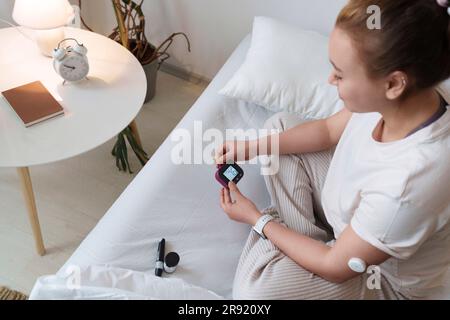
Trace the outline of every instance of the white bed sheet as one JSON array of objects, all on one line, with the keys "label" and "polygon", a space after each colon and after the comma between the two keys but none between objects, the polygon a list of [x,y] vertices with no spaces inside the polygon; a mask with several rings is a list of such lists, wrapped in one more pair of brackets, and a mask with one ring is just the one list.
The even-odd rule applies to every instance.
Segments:
[{"label": "white bed sheet", "polygon": [[[112,206],[57,274],[65,277],[65,268],[71,266],[79,266],[83,268],[105,265],[142,272],[153,273],[158,242],[163,236],[166,240],[166,252],[175,251],[180,255],[180,263],[175,273],[163,277],[180,278],[190,284],[204,288],[226,298],[231,298],[233,278],[240,254],[250,231],[250,226],[231,221],[219,206],[219,192],[221,187],[214,178],[215,166],[206,164],[188,165],[174,165],[171,160],[171,150],[176,143],[172,142],[169,135],[145,166]],[[243,62],[250,43],[250,35],[243,40],[217,75],[176,128],[186,128],[193,134],[194,120],[202,121],[203,129],[216,128],[223,131],[228,128],[261,128],[265,120],[271,116],[271,112],[261,107],[221,96],[217,92],[221,89]],[[261,210],[270,204],[270,198],[261,175],[259,165],[243,164],[244,177],[239,184],[242,192],[256,203]],[[41,298],[39,289],[44,282],[42,278],[33,291],[32,298]]]}]

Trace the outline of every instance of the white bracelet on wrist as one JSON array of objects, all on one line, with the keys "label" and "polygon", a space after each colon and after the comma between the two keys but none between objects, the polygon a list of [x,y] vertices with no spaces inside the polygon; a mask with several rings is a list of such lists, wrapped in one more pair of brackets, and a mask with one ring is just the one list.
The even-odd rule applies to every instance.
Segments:
[{"label": "white bracelet on wrist", "polygon": [[266,214],[265,214],[258,219],[256,223],[253,227],[252,229],[262,237],[260,238],[266,239],[268,239],[267,238],[264,233],[263,230],[266,224],[271,221],[275,219],[274,218],[272,215]]}]

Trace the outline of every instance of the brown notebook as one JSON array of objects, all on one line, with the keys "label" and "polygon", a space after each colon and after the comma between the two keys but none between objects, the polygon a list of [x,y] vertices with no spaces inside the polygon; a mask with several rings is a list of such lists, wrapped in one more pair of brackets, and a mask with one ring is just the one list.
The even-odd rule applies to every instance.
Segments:
[{"label": "brown notebook", "polygon": [[4,91],[2,94],[16,113],[27,127],[32,125],[54,117],[60,115],[64,114],[64,110],[58,102],[43,85],[40,81],[37,81]]}]

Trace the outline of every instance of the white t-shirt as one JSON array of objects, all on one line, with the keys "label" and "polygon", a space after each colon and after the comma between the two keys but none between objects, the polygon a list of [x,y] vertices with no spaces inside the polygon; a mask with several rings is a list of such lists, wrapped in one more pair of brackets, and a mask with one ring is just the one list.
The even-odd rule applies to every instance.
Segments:
[{"label": "white t-shirt", "polygon": [[373,138],[372,134],[382,116],[379,112],[365,113],[354,113],[349,121],[337,146],[327,174],[322,193],[322,203],[327,220],[333,228],[336,239],[349,224],[360,237],[372,245],[393,257],[380,265],[382,274],[390,281],[396,290],[409,296],[418,298],[436,294],[443,290],[442,283],[445,273],[450,265],[450,114],[448,110],[437,120],[428,126],[401,140],[385,143],[378,142]]}]

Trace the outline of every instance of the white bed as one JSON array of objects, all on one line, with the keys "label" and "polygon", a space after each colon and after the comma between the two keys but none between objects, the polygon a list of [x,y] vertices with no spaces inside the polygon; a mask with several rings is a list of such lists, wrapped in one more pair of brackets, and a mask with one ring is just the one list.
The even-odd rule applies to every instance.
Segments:
[{"label": "white bed", "polygon": [[[45,297],[59,298],[58,293],[48,295],[48,286],[66,276],[66,267],[80,266],[84,272],[91,272],[90,266],[107,266],[110,273],[112,268],[120,273],[123,269],[143,272],[148,279],[161,282],[153,276],[158,241],[164,237],[166,241],[166,252],[175,251],[180,255],[180,263],[175,273],[170,275],[164,274],[163,278],[181,278],[188,284],[207,289],[222,297],[230,298],[233,278],[240,254],[250,230],[249,226],[231,221],[219,206],[219,192],[221,187],[214,178],[215,165],[174,165],[171,160],[171,150],[176,143],[172,142],[169,135],[150,160],[55,276],[39,279],[30,297],[38,299]],[[202,120],[203,129],[216,128],[223,131],[228,128],[262,128],[263,122],[273,114],[263,108],[234,100],[221,96],[217,93],[243,62],[250,43],[250,34],[241,43],[195,104],[175,128],[186,128],[193,134],[194,121]],[[270,200],[258,165],[243,164],[245,175],[239,185],[244,194],[254,201],[261,209],[269,205]]]},{"label": "white bed", "polygon": [[[233,278],[240,254],[251,228],[230,220],[219,206],[219,191],[221,187],[214,179],[215,165],[174,165],[171,160],[171,151],[177,142],[172,142],[169,135],[147,164],[136,177],[56,275],[41,277],[35,284],[30,299],[101,298],[150,299],[210,299],[231,298]],[[205,91],[175,129],[185,128],[193,135],[194,121],[202,121],[203,130],[215,127],[223,132],[228,128],[262,128],[263,124],[273,113],[261,107],[221,96],[217,92],[221,89],[243,62],[250,43],[250,34],[241,43]],[[242,165],[245,172],[244,178],[239,184],[242,191],[262,209],[270,205],[270,199],[260,172],[260,165]],[[153,275],[158,241],[164,236],[166,240],[166,252],[175,251],[182,257],[175,273],[158,278]],[[450,289],[450,271],[445,285],[443,291]],[[76,287],[74,281],[77,271],[81,287]],[[450,293],[438,296],[449,298]]]}]

